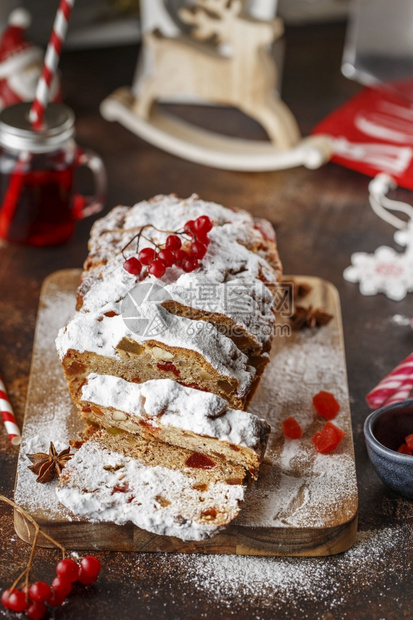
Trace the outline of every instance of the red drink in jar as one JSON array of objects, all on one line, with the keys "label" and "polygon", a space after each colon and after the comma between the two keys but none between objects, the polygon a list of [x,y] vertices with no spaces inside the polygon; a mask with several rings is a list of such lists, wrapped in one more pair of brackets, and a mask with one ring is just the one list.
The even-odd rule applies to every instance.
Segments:
[{"label": "red drink in jar", "polygon": [[[23,103],[7,108],[0,113],[0,238],[12,242],[37,246],[48,246],[65,242],[73,235],[76,220],[103,209],[106,181],[103,164],[99,157],[92,152],[80,149],[74,142],[74,116],[70,109],[61,104],[50,104],[46,110],[44,126],[41,131],[34,131],[28,119],[30,104]],[[89,198],[83,197],[73,192],[74,171],[80,165],[87,165],[93,171],[96,187],[96,196]]]}]

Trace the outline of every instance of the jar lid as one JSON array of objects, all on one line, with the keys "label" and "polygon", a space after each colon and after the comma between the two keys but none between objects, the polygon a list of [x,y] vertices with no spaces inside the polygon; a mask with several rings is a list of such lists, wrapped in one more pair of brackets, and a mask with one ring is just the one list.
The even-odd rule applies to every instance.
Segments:
[{"label": "jar lid", "polygon": [[35,153],[47,152],[60,146],[74,135],[74,112],[64,104],[56,103],[49,103],[45,111],[42,130],[34,130],[29,119],[29,114],[32,102],[23,102],[4,108],[0,113],[0,146],[21,151],[27,151]]}]

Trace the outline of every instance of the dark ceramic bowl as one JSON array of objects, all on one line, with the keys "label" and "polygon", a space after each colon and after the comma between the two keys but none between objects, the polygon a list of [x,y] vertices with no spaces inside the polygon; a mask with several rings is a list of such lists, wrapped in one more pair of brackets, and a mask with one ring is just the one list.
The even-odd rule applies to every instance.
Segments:
[{"label": "dark ceramic bowl", "polygon": [[369,415],[364,423],[364,435],[370,460],[379,478],[392,490],[408,498],[413,499],[413,456],[400,453],[396,451],[404,441],[405,436],[413,433],[413,398],[405,401],[382,407]]}]

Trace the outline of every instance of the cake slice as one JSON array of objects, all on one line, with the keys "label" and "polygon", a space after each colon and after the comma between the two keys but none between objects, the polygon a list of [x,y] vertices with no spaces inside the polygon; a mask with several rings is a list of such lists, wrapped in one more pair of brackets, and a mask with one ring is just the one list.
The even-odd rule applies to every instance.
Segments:
[{"label": "cake slice", "polygon": [[[245,407],[251,394],[251,386],[256,373],[255,367],[249,365],[249,360],[236,346],[231,339],[222,334],[212,325],[203,321],[195,322],[189,319],[171,314],[159,304],[148,302],[140,304],[138,317],[107,316],[100,313],[79,313],[60,331],[56,342],[73,400],[78,403],[80,396],[80,389],[89,374],[93,373],[114,375],[138,383],[153,379],[171,378],[184,385],[217,393],[237,410]],[[136,333],[139,321],[148,329],[148,336]]]},{"label": "cake slice", "polygon": [[270,430],[269,424],[249,412],[230,409],[226,401],[217,395],[186,387],[169,379],[152,380],[139,384],[129,382],[114,376],[90,374],[82,388],[80,403],[82,416],[87,422],[109,429],[118,428],[133,434],[196,451],[212,458],[221,457],[232,463],[240,465],[248,471],[252,478],[257,478],[259,467],[264,455]]},{"label": "cake slice", "polygon": [[75,515],[93,522],[112,522],[122,525],[129,521],[141,528],[157,534],[179,537],[184,540],[201,540],[213,536],[238,516],[245,489],[244,485],[245,471],[242,467],[217,459],[213,461],[188,450],[157,442],[148,442],[140,437],[131,438],[127,433],[114,436],[103,430],[94,434],[74,455],[62,472],[57,492],[58,499]]},{"label": "cake slice", "polygon": [[[134,242],[138,232],[145,227],[145,235],[139,239],[139,249],[162,247],[171,231],[183,229],[185,222],[207,214],[215,224],[208,234],[209,244],[206,254],[195,271],[186,274],[176,267],[169,268],[160,281],[170,299],[162,304],[171,312],[199,320],[209,321],[234,341],[246,355],[269,350],[274,320],[273,296],[281,277],[281,265],[276,248],[274,230],[269,222],[254,219],[247,211],[226,208],[215,203],[203,201],[195,195],[183,200],[171,195],[158,197],[136,204],[133,208],[117,207],[94,224],[89,243],[89,255],[85,263],[77,298],[77,309],[86,312],[96,311],[120,313],[119,304],[136,282],[136,278],[123,269],[125,257],[133,256],[137,251]],[[189,250],[189,239],[182,238],[184,249]],[[144,276],[145,281],[151,281],[150,277]]]},{"label": "cake slice", "polygon": [[[58,335],[57,346],[73,399],[78,403],[80,389],[89,373],[109,374],[138,383],[153,379],[170,378],[182,384],[218,394],[234,409],[246,409],[253,396],[269,358],[274,328],[274,294],[281,276],[281,268],[271,224],[264,221],[256,222],[248,212],[203,201],[194,195],[185,200],[172,196],[159,196],[131,207],[117,207],[94,224],[89,243],[89,250],[77,296],[77,311],[72,321]],[[125,270],[124,262],[144,249],[163,248],[172,231],[182,235],[182,248],[190,253],[191,235],[185,232],[186,222],[207,215],[213,227],[208,233],[206,253],[193,271],[186,273],[177,265],[169,266],[162,278],[154,278],[144,267],[138,277]],[[146,299],[134,299],[134,295],[142,295],[142,290]],[[143,334],[141,329],[143,323],[148,324]]]}]

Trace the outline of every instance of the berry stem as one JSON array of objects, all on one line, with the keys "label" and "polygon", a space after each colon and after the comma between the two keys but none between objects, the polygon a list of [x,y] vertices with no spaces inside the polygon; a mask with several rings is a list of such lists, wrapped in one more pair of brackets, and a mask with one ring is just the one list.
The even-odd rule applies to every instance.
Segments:
[{"label": "berry stem", "polygon": [[[142,227],[140,227],[138,231],[128,242],[121,250],[122,256],[126,261],[125,251],[134,240],[137,239],[136,251],[138,252],[139,248],[139,242],[143,232],[146,228],[150,227],[159,232],[166,234],[174,234],[186,237],[186,238],[190,239],[190,237],[184,230],[178,231],[162,230],[151,224],[147,224]],[[159,249],[162,249],[162,246],[158,245],[151,239],[144,236],[144,238],[155,246]],[[107,232],[115,232],[113,231],[104,231]],[[129,229],[130,231],[134,229]]]},{"label": "berry stem", "polygon": [[22,579],[25,577],[25,590],[26,600],[28,600],[28,595],[29,579],[39,536],[42,535],[54,545],[60,549],[62,553],[62,559],[64,559],[66,552],[65,547],[43,531],[40,528],[36,521],[23,509],[13,501],[2,495],[0,495],[0,500],[11,506],[27,520],[34,528],[35,532],[33,538],[31,551],[28,562],[26,567],[14,582],[10,590],[15,589]]},{"label": "berry stem", "polygon": [[[156,242],[149,238],[143,235],[140,236],[146,240],[151,243],[159,250],[163,249],[161,245],[157,244]],[[138,250],[138,243],[137,245],[137,252]],[[139,244],[139,239],[138,242]]]},{"label": "berry stem", "polygon": [[13,583],[9,590],[10,590],[10,593],[16,588],[25,575],[27,571],[27,567],[26,567]]},{"label": "berry stem", "polygon": [[31,551],[28,563],[26,568],[25,585],[25,591],[26,601],[28,601],[28,595],[29,581],[30,573],[36,549],[38,538],[40,532],[40,528],[36,530],[33,539]]}]

